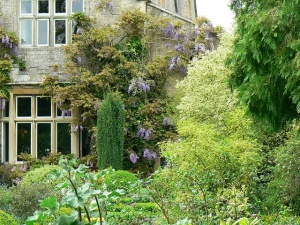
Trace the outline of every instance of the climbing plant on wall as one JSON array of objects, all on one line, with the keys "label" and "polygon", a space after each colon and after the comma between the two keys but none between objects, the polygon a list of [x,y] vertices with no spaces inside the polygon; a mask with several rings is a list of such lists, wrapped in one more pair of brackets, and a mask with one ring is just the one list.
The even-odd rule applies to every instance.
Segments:
[{"label": "climbing plant on wall", "polygon": [[[202,20],[188,26],[179,22],[173,22],[169,19],[163,18],[154,18],[136,9],[137,10],[126,11],[121,15],[118,22],[113,26],[92,24],[89,19],[76,14],[72,18],[80,18],[79,25],[89,21],[89,25],[78,26],[77,32],[73,36],[73,44],[65,48],[66,58],[66,72],[69,76],[68,83],[63,83],[54,72],[44,80],[43,86],[56,102],[65,103],[69,102],[68,108],[80,108],[81,117],[77,119],[72,123],[85,128],[93,133],[96,129],[97,112],[105,95],[110,92],[119,92],[123,101],[126,114],[125,121],[125,130],[124,157],[131,160],[125,160],[125,167],[130,167],[136,164],[142,163],[142,168],[151,168],[159,151],[157,143],[171,135],[175,130],[168,117],[169,112],[167,108],[168,96],[166,86],[169,77],[176,73],[186,74],[186,66],[191,58],[200,56],[210,49],[215,36],[213,32],[219,32],[208,21]],[[154,56],[153,50],[159,46],[163,56]],[[112,9],[108,2],[106,6]],[[160,41],[162,45],[155,45]]]}]

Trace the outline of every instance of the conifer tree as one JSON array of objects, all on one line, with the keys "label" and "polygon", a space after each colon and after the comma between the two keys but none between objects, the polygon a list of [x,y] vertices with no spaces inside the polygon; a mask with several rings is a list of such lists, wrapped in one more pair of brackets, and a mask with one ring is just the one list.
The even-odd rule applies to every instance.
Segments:
[{"label": "conifer tree", "polygon": [[124,133],[125,116],[125,112],[123,108],[123,104],[120,96],[113,94],[108,94],[102,103],[98,112],[97,125],[97,144],[98,162],[98,166],[101,170],[110,166],[111,166],[115,169],[122,169],[123,159]]}]

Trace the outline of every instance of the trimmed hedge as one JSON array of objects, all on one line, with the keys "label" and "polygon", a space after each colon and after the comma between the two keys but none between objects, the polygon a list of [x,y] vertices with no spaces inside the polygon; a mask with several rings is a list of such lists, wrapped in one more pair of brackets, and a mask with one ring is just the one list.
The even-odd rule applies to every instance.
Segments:
[{"label": "trimmed hedge", "polygon": [[14,218],[9,214],[1,210],[0,211],[0,225],[18,225]]}]

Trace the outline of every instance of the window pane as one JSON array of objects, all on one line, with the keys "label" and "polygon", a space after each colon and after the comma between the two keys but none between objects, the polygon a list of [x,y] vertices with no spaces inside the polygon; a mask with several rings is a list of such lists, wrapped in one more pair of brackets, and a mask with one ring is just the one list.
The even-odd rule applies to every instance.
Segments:
[{"label": "window pane", "polygon": [[31,117],[31,97],[17,97],[17,117]]},{"label": "window pane", "polygon": [[19,155],[22,153],[26,153],[31,154],[31,123],[17,123],[17,155]]},{"label": "window pane", "polygon": [[57,152],[61,152],[63,154],[70,154],[71,152],[71,139],[70,128],[70,124],[68,123],[58,123],[57,126]]},{"label": "window pane", "polygon": [[48,45],[48,36],[49,38],[48,32],[49,28],[48,30],[48,20],[38,20],[38,45]]},{"label": "window pane", "polygon": [[2,158],[4,162],[8,162],[9,160],[9,126],[8,122],[3,122],[2,140],[2,151],[3,155]]},{"label": "window pane", "polygon": [[47,156],[51,153],[51,124],[49,123],[37,123],[37,157],[40,158]]},{"label": "window pane", "polygon": [[55,0],[55,13],[66,13],[66,0]]},{"label": "window pane", "polygon": [[9,117],[9,101],[4,101],[4,109],[2,111],[2,117]]},{"label": "window pane", "polygon": [[55,20],[55,44],[66,44],[66,20]]},{"label": "window pane", "polygon": [[20,36],[21,44],[24,45],[32,45],[32,20],[20,20]]},{"label": "window pane", "polygon": [[21,0],[21,7],[20,5],[21,9],[21,14],[32,14],[32,0]]},{"label": "window pane", "polygon": [[49,13],[49,0],[39,0],[38,3],[38,13]]},{"label": "window pane", "polygon": [[40,117],[51,117],[51,98],[49,97],[37,97],[37,116]]},{"label": "window pane", "polygon": [[72,3],[72,11],[73,13],[78,12],[83,12],[83,0],[73,0]]}]

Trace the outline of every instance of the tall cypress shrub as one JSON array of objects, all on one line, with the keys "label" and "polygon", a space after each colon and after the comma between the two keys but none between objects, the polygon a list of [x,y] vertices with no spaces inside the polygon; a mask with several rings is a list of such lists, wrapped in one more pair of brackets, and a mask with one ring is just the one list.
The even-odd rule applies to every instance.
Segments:
[{"label": "tall cypress shrub", "polygon": [[97,144],[98,162],[98,166],[100,169],[104,169],[110,166],[117,170],[122,169],[123,159],[124,134],[125,118],[125,111],[123,107],[123,103],[121,97],[115,94],[110,93],[106,97],[102,102],[101,106],[98,112],[97,125]]}]

